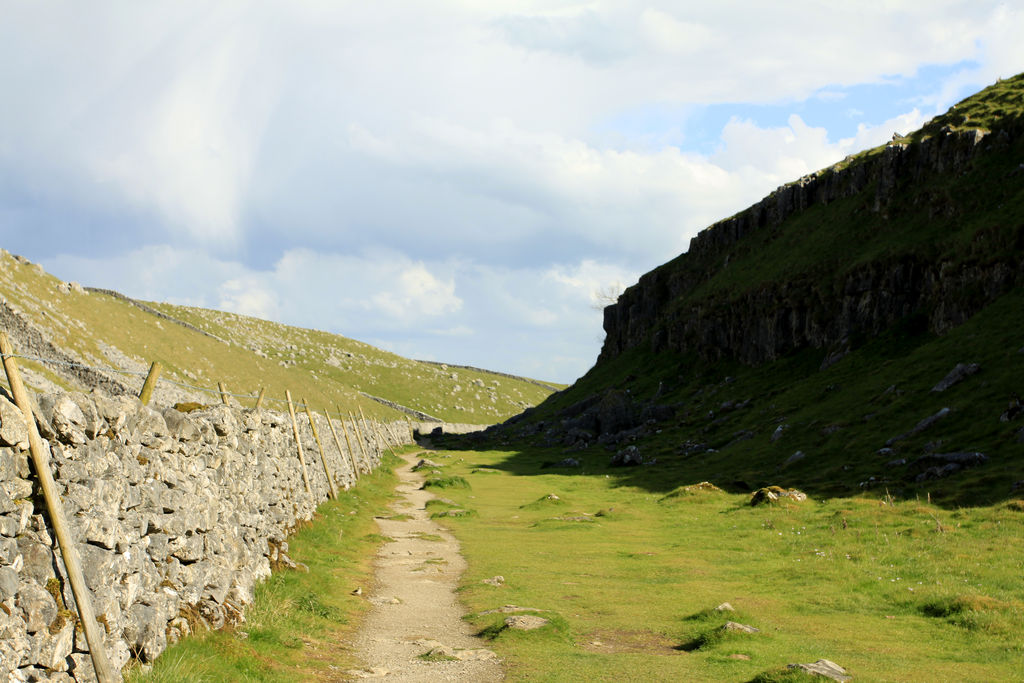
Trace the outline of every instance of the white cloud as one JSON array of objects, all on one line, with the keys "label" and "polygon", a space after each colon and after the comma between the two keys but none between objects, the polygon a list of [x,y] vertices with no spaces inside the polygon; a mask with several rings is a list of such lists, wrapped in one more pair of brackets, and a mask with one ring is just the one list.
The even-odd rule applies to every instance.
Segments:
[{"label": "white cloud", "polygon": [[[914,128],[965,90],[1014,73],[1024,62],[1024,11],[992,0],[898,0],[877,4],[719,2],[691,4],[613,0],[496,0],[486,3],[208,3],[192,0],[129,4],[63,2],[6,4],[0,38],[0,239],[68,277],[140,296],[217,306],[378,340],[458,363],[462,352],[473,362],[567,380],[593,360],[601,334],[595,295],[679,254],[698,230],[756,201],[778,185]],[[688,149],[685,113],[668,136],[648,135],[609,143],[599,126],[624,111],[664,107],[678,112],[721,103],[840,102],[846,86],[911,79],[926,66],[966,64],[902,115],[883,122],[863,103],[836,104],[862,124],[847,138],[796,114],[777,127],[737,117],[723,128],[716,150]]]}]

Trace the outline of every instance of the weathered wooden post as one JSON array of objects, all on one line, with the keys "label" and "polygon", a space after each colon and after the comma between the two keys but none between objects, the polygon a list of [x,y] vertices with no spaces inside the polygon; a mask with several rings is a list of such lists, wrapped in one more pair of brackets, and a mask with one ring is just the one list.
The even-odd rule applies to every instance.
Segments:
[{"label": "weathered wooden post", "polygon": [[143,405],[147,405],[150,400],[163,367],[158,361],[154,361],[151,365],[149,372],[139,395],[139,399]]},{"label": "weathered wooden post", "polygon": [[303,478],[306,490],[312,497],[312,492],[306,467],[302,445],[296,419],[290,391],[286,389],[286,396],[290,413],[294,436],[297,444],[298,454],[301,465]]},{"label": "weathered wooden post", "polygon": [[344,415],[339,405],[337,407],[339,417],[348,448],[349,455],[352,461],[354,467],[354,471],[357,481],[360,475],[358,459],[352,446],[347,427],[344,419]]},{"label": "weathered wooden post", "polygon": [[266,387],[261,387],[259,391],[257,399],[254,408],[257,411],[261,409],[265,396],[266,391]]},{"label": "weathered wooden post", "polygon": [[350,411],[349,415],[353,425],[353,430],[355,434],[356,441],[359,447],[360,452],[362,455],[362,459],[366,464],[366,471],[371,472],[373,468],[372,466],[372,462],[366,452],[364,444],[364,440],[359,428],[359,426],[353,414]]},{"label": "weathered wooden post", "polygon": [[[363,428],[366,435],[367,441],[369,441],[371,430],[367,422],[365,415],[362,410],[361,406],[357,406],[359,413],[363,423]],[[378,457],[375,459],[378,464],[383,454],[380,450],[379,441],[376,445],[378,449]]]},{"label": "weathered wooden post", "polygon": [[327,480],[331,498],[333,499],[337,498],[337,492],[328,467],[324,451],[313,416],[305,399],[303,397],[302,401],[308,419],[319,451],[324,472]]},{"label": "weathered wooden post", "polygon": [[229,400],[228,393],[223,383],[218,381],[218,388],[220,395],[221,400],[224,405],[230,405]]},{"label": "weathered wooden post", "polygon": [[92,607],[92,600],[85,582],[78,553],[70,535],[60,502],[60,498],[51,474],[47,455],[43,447],[32,411],[30,402],[13,357],[13,349],[5,332],[0,332],[0,352],[15,402],[22,412],[28,427],[31,458],[39,480],[48,512],[63,558],[97,678],[102,683],[114,683],[115,679],[105,652],[102,633]]},{"label": "weathered wooden post", "polygon": [[351,462],[351,468],[357,479],[356,467],[354,460],[347,459],[343,450],[332,420],[327,410],[325,410],[325,415],[334,440],[342,463],[345,464]]}]

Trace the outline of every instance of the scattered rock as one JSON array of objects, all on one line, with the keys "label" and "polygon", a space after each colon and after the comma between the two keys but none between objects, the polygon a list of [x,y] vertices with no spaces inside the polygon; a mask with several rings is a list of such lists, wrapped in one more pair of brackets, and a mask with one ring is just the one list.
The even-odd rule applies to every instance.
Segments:
[{"label": "scattered rock", "polygon": [[750,634],[759,633],[761,629],[751,626],[731,621],[727,621],[721,628],[721,630],[731,632],[745,633]]},{"label": "scattered rock", "polygon": [[443,466],[428,459],[421,459],[417,464],[413,466],[412,470],[417,471],[425,469],[435,469]]},{"label": "scattered rock", "polygon": [[948,415],[951,412],[949,407],[944,407],[934,414],[923,419],[912,429],[908,432],[891,438],[885,444],[888,448],[898,441],[908,438],[928,428],[940,419]]},{"label": "scattered rock", "polygon": [[1018,396],[1015,395],[1009,402],[1007,410],[1001,414],[999,418],[1001,422],[1009,422],[1018,418],[1024,413],[1024,405]]},{"label": "scattered rock", "polygon": [[766,504],[773,504],[779,502],[803,502],[807,500],[806,494],[796,489],[787,489],[777,486],[769,486],[756,490],[751,497],[750,505],[754,506]]},{"label": "scattered rock", "polygon": [[800,670],[810,674],[830,679],[835,681],[844,682],[853,680],[841,666],[827,659],[820,659],[815,662],[807,664],[789,664],[787,668]]},{"label": "scattered rock", "polygon": [[734,612],[735,610],[732,605],[728,602],[724,602],[714,608],[714,611],[719,612]]},{"label": "scattered rock", "polygon": [[505,627],[514,630],[521,630],[526,631],[539,629],[549,624],[550,620],[539,616],[519,614],[521,615],[510,616],[504,620]]},{"label": "scattered rock", "polygon": [[784,432],[787,427],[785,424],[781,424],[776,427],[770,438],[770,442],[775,442],[779,440],[782,436]]},{"label": "scattered rock", "polygon": [[568,457],[552,465],[557,468],[577,468],[581,466],[580,462],[577,458]]},{"label": "scattered rock", "polygon": [[0,445],[7,446],[15,446],[28,443],[28,429],[23,415],[20,409],[4,397],[0,395]]},{"label": "scattered rock", "polygon": [[970,364],[959,363],[938,383],[930,390],[933,392],[942,392],[950,388],[965,379],[979,372],[980,366],[976,363],[968,363]]},{"label": "scattered rock", "polygon": [[610,465],[614,467],[637,466],[643,464],[639,449],[636,445],[631,445],[619,451],[611,458]]},{"label": "scattered rock", "polygon": [[505,581],[504,577],[500,575],[496,575],[496,576],[482,580],[481,583],[497,587],[504,585]]},{"label": "scattered rock", "polygon": [[956,452],[954,453],[931,453],[920,457],[911,462],[910,466],[926,466],[927,468],[915,477],[915,481],[919,482],[947,477],[963,469],[981,465],[988,461],[988,457],[982,453],[976,452]]},{"label": "scattered rock", "polygon": [[792,455],[784,462],[783,466],[786,467],[800,461],[806,457],[805,452],[798,450]]},{"label": "scattered rock", "polygon": [[494,652],[484,648],[472,649],[465,649],[449,647],[438,641],[429,639],[421,639],[414,641],[416,645],[428,648],[419,658],[428,660],[433,659],[467,661],[490,660],[497,658]]}]

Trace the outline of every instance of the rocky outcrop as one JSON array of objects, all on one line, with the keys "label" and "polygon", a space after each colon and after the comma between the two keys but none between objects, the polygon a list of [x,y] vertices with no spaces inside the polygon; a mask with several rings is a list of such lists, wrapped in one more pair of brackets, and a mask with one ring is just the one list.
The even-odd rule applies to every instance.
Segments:
[{"label": "rocky outcrop", "polygon": [[860,159],[850,160],[781,188],[748,209],[699,233],[691,242],[689,251],[643,277],[603,313],[606,336],[599,363],[635,347],[698,353],[703,360],[734,358],[749,364],[765,363],[807,346],[841,354],[854,338],[875,335],[913,314],[921,314],[930,329],[940,334],[959,324],[1012,287],[1024,284],[1024,233],[1020,228],[1004,230],[1005,244],[971,244],[955,260],[931,258],[927,249],[880,257],[837,273],[800,273],[750,289],[686,299],[688,295],[728,265],[733,250],[752,233],[778,230],[787,219],[810,208],[861,195],[866,212],[883,225],[893,201],[911,201],[930,216],[958,211],[950,199],[931,195],[908,199],[902,195],[918,181],[943,174],[954,177],[967,171],[980,154],[1006,149],[1019,135],[1019,129],[991,134],[981,130],[942,130],[918,142],[901,141]]},{"label": "rocky outcrop", "polygon": [[[312,493],[306,492],[289,416],[269,410],[254,411],[218,406],[185,414],[170,408],[154,410],[129,397],[58,393],[39,396],[39,425],[71,531],[76,539],[97,617],[104,626],[108,656],[119,670],[131,657],[150,661],[170,643],[197,628],[214,628],[239,619],[257,583],[276,566],[295,566],[287,556],[289,532],[299,520],[311,519],[316,506],[328,497],[328,484],[308,422],[300,428]],[[73,597],[27,454],[27,429],[20,412],[0,395],[0,680],[95,680],[85,643],[72,611]],[[356,482],[348,460],[334,449],[326,449],[327,463],[339,489]],[[376,466],[380,457],[376,443],[368,439],[364,446]],[[412,435],[401,421],[392,426],[408,443]]]}]

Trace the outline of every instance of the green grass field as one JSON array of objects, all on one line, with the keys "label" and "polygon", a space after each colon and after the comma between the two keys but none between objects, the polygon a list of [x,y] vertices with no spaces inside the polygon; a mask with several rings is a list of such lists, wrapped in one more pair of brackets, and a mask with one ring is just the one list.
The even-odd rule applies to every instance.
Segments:
[{"label": "green grass field", "polygon": [[[919,500],[891,502],[873,497],[836,498],[783,505],[750,507],[750,496],[697,488],[658,493],[630,484],[619,469],[595,468],[582,474],[541,469],[551,453],[528,451],[449,451],[445,474],[465,477],[471,488],[448,488],[444,495],[474,514],[443,519],[456,532],[469,563],[461,595],[473,612],[472,624],[494,640],[490,646],[507,658],[512,681],[632,680],[747,681],[791,663],[830,659],[845,667],[858,681],[1010,681],[1019,676],[1024,649],[1019,635],[1024,625],[1024,501],[951,511]],[[536,608],[553,623],[540,631],[520,633],[500,628],[506,614],[480,614],[507,604]],[[759,628],[756,634],[723,633],[719,629],[728,619]],[[497,574],[506,582],[497,588],[480,582]],[[722,602],[730,602],[736,612],[714,612]]]}]

